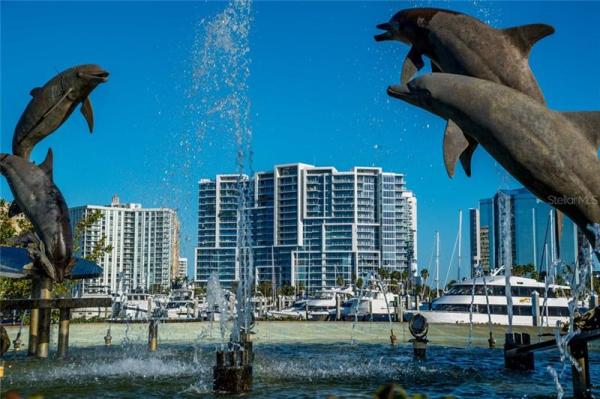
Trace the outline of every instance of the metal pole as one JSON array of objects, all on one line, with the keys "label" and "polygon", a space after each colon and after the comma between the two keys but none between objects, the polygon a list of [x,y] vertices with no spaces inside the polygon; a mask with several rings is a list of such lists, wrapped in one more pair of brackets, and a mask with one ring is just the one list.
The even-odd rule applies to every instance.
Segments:
[{"label": "metal pole", "polygon": [[531,295],[531,304],[532,326],[536,327],[540,325],[539,299],[539,294],[537,291],[533,291]]},{"label": "metal pole", "polygon": [[[28,344],[28,356],[35,356],[37,349],[38,336],[39,324],[39,309],[33,309],[33,307],[30,311],[29,341]],[[31,296],[32,299],[39,299],[40,284],[40,280],[36,278],[32,279]]]},{"label": "metal pole", "polygon": [[154,353],[157,349],[158,345],[158,320],[151,320],[149,324],[149,337],[148,344],[149,350]]},{"label": "metal pole", "polygon": [[[39,309],[38,340],[36,354],[37,358],[47,358],[49,353],[50,328],[51,326],[51,308]],[[39,295],[39,299],[51,299],[51,280],[47,277],[40,278]]]},{"label": "metal pole", "polygon": [[573,366],[572,367],[572,371],[573,393],[575,398],[581,398],[585,399],[592,398],[592,387],[590,377],[588,350],[587,342],[583,340],[572,340],[569,345],[571,354],[575,359],[579,366],[580,370]]},{"label": "metal pole", "polygon": [[58,358],[64,358],[67,356],[69,336],[69,328],[71,312],[71,309],[67,308],[61,308],[60,311],[59,325],[58,348]]}]

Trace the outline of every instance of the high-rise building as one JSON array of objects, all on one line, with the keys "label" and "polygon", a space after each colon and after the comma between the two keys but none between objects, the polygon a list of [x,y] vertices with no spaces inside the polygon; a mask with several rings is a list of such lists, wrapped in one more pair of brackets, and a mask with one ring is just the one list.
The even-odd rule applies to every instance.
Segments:
[{"label": "high-rise building", "polygon": [[205,283],[212,272],[217,272],[222,283],[227,285],[239,280],[238,225],[238,186],[248,193],[247,208],[244,214],[251,230],[252,255],[257,282],[270,282],[277,286],[286,285],[302,285],[311,290],[334,286],[342,280],[347,283],[366,272],[383,267],[391,271],[407,269],[416,258],[417,207],[415,194],[405,189],[404,175],[384,172],[379,167],[357,167],[348,172],[338,172],[334,167],[316,167],[304,164],[276,165],[273,171],[257,173],[252,178],[236,175],[218,175],[215,180],[201,180],[199,186],[199,226],[195,265],[197,282]]},{"label": "high-rise building", "polygon": [[178,230],[179,226],[175,210],[165,208],[142,208],[141,204],[120,204],[116,195],[108,206],[86,205],[69,209],[71,221],[74,231],[78,222],[95,212],[99,212],[100,216],[94,223],[84,229],[76,240],[77,256],[84,257],[90,256],[99,245],[110,249],[102,254],[97,262],[104,270],[101,276],[87,282],[92,284],[108,286],[113,293],[121,289],[127,291],[138,290],[148,290],[152,287],[169,287],[173,271],[179,268]]},{"label": "high-rise building", "polygon": [[470,227],[471,261],[472,270],[479,264],[485,272],[501,266],[509,261],[514,265],[533,264],[538,271],[544,271],[549,263],[558,257],[567,264],[575,264],[578,255],[581,239],[578,235],[578,228],[570,219],[564,217],[561,235],[559,239],[556,211],[549,205],[538,199],[526,189],[501,190],[492,198],[479,200],[479,209],[470,209]]},{"label": "high-rise building", "polygon": [[180,257],[178,261],[178,270],[176,274],[174,275],[177,277],[183,278],[187,277],[188,269],[188,259],[185,257]]}]

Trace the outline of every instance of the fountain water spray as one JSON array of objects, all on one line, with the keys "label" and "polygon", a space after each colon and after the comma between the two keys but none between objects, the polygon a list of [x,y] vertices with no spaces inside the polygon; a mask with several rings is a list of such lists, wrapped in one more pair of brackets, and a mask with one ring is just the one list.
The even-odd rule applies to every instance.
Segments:
[{"label": "fountain water spray", "polygon": [[[575,317],[578,310],[578,304],[579,300],[591,295],[591,285],[587,286],[588,279],[593,267],[593,251],[600,255],[600,246],[598,238],[600,237],[600,227],[597,223],[592,226],[588,227],[593,232],[596,237],[596,248],[591,249],[591,245],[582,245],[580,249],[581,252],[579,258],[583,264],[576,263],[573,269],[564,266],[561,270],[567,270],[569,274],[567,282],[571,290],[571,297],[568,303],[569,313],[569,323],[566,335],[560,335],[563,330],[561,323],[558,321],[555,331],[555,339],[560,355],[561,366],[559,372],[551,366],[546,367],[553,377],[557,388],[557,398],[562,399],[564,391],[560,383],[560,379],[563,375],[567,368],[568,364],[572,365],[573,372],[584,373],[580,363],[571,353],[570,341],[581,332],[575,325]],[[559,258],[553,264],[556,270],[561,263]]]},{"label": "fountain water spray", "polygon": [[222,345],[220,349],[224,349],[225,345],[225,337],[227,325],[227,321],[229,317],[229,304],[221,287],[219,281],[218,273],[213,272],[208,279],[206,292],[207,296],[207,314],[210,318],[211,332],[216,312],[218,310],[220,314],[219,321],[219,326]]},{"label": "fountain water spray", "polygon": [[502,259],[505,275],[505,293],[507,301],[508,333],[512,335],[513,311],[512,292],[510,280],[512,267],[512,235],[510,223],[511,223],[511,200],[509,195],[501,192],[500,193],[499,203],[501,222]]},{"label": "fountain water spray", "polygon": [[251,230],[249,218],[249,196],[252,186],[247,176],[252,176],[252,153],[251,149],[252,133],[249,124],[250,101],[248,94],[248,80],[250,75],[249,40],[251,21],[252,2],[248,0],[230,0],[222,12],[209,20],[202,22],[204,27],[200,41],[195,51],[198,56],[194,66],[192,91],[200,96],[201,115],[205,117],[199,128],[205,130],[224,131],[235,138],[238,182],[236,266],[238,286],[236,296],[236,309],[229,344],[228,352],[217,351],[217,365],[215,369],[215,389],[236,392],[249,390],[251,381],[252,359],[251,353],[243,353],[245,349],[251,350],[250,336],[252,325],[252,294],[254,282],[254,273]]}]

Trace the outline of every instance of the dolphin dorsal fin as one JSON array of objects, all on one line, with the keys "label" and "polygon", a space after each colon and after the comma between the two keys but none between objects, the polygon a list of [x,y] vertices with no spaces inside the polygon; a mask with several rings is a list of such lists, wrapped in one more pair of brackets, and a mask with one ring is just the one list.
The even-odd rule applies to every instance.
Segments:
[{"label": "dolphin dorsal fin", "polygon": [[39,165],[40,169],[42,169],[49,178],[53,181],[53,153],[51,148],[50,148],[47,153],[45,160]]},{"label": "dolphin dorsal fin", "polygon": [[531,24],[529,25],[525,25],[504,29],[504,33],[509,36],[515,45],[520,48],[523,54],[528,55],[533,45],[541,39],[554,33],[556,31],[552,26],[544,24]]},{"label": "dolphin dorsal fin", "polygon": [[600,146],[600,111],[582,111],[580,112],[561,112],[561,114],[577,125],[593,146],[594,150],[597,151]]}]

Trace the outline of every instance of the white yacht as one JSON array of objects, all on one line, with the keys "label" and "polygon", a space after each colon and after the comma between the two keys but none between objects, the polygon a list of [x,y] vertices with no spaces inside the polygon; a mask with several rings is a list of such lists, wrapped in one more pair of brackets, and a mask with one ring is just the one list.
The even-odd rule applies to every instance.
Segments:
[{"label": "white yacht", "polygon": [[325,289],[313,295],[295,301],[291,307],[284,309],[278,311],[274,310],[267,312],[267,316],[271,318],[280,319],[292,318],[293,319],[324,320],[328,320],[332,314],[335,315],[336,307],[336,296],[340,296],[340,303],[342,303],[353,295],[353,291],[350,286],[345,288],[339,288]]},{"label": "white yacht", "polygon": [[113,318],[119,319],[142,320],[150,319],[150,313],[152,311],[154,298],[150,295],[146,293],[122,293],[113,300]]},{"label": "white yacht", "polygon": [[[492,324],[508,325],[508,315],[506,291],[506,281],[504,275],[491,275],[474,279],[465,279],[455,284],[442,296],[434,300],[429,304],[424,304],[419,311],[426,317],[429,323],[470,323],[471,302],[473,302],[472,315],[473,324],[484,324],[489,322],[490,316]],[[535,290],[539,295],[539,309],[540,321],[541,325],[556,326],[557,321],[566,322],[569,316],[568,303],[570,295],[570,287],[550,284],[545,299],[545,284],[534,279],[512,276],[510,280],[512,303],[512,325],[527,326],[533,326],[532,307],[532,294]],[[486,300],[486,285],[490,311],[488,316],[488,308]],[[408,311],[404,313],[409,317],[416,312]],[[473,284],[475,282],[475,292],[472,298]]]},{"label": "white yacht", "polygon": [[351,298],[343,304],[341,311],[341,316],[343,320],[352,320],[356,319],[366,321],[387,321],[390,317],[394,318],[395,310],[395,303],[397,296],[392,293],[383,293],[382,291],[374,289],[366,289],[357,297]]},{"label": "white yacht", "polygon": [[167,315],[168,319],[194,319],[198,318],[198,307],[196,306],[196,302],[194,298],[194,290],[182,288],[180,289],[173,289],[166,304]]},{"label": "white yacht", "polygon": [[[72,319],[93,319],[91,318],[105,319],[111,317],[112,310],[111,307],[98,307],[94,308],[76,308],[72,310]],[[114,295],[111,296],[109,286],[95,285],[87,285],[84,290],[80,290],[74,294],[74,298],[113,298],[114,301]]]}]

